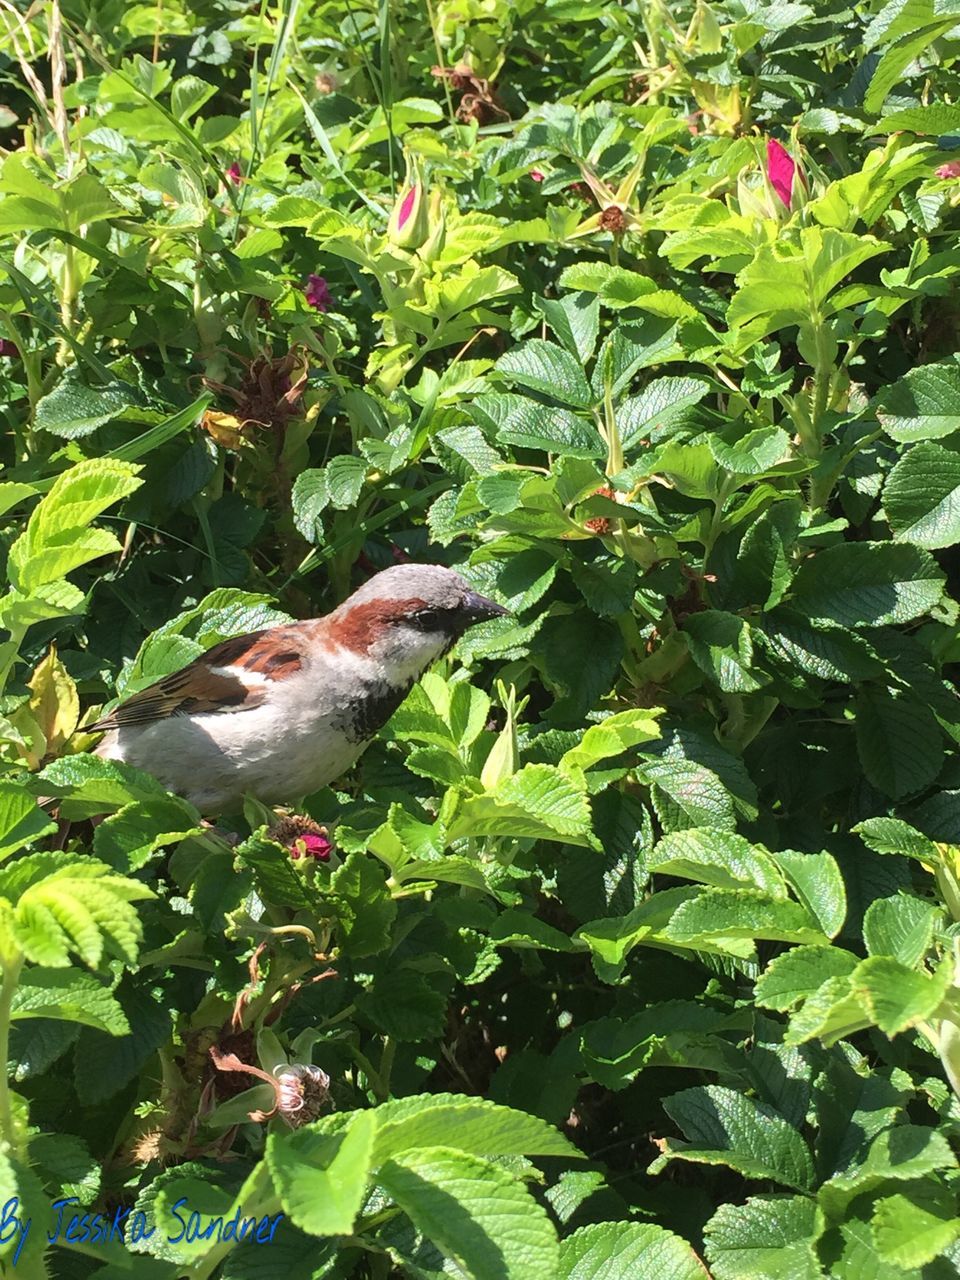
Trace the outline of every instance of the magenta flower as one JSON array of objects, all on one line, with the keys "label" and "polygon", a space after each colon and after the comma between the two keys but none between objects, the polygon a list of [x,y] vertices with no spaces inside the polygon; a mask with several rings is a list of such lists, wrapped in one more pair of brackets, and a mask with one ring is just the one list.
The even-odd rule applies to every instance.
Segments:
[{"label": "magenta flower", "polygon": [[801,183],[804,181],[796,162],[790,154],[776,139],[767,138],[767,175],[771,185],[786,208],[790,209],[793,193],[794,177],[798,176]]},{"label": "magenta flower", "polygon": [[327,312],[333,305],[333,299],[325,278],[316,274],[309,274],[304,296],[308,305],[321,312]]},{"label": "magenta flower", "polygon": [[225,172],[225,177],[237,186],[242,181],[243,177],[242,171],[238,162],[234,161]]},{"label": "magenta flower", "polygon": [[0,357],[7,358],[16,358],[20,356],[20,351],[16,344],[6,339],[0,339]]},{"label": "magenta flower", "polygon": [[324,835],[307,832],[297,837],[289,846],[291,859],[297,860],[302,857],[307,857],[324,862],[329,861],[332,845],[331,841]]},{"label": "magenta flower", "polygon": [[537,169],[532,169],[529,175],[532,180],[537,183],[541,183],[544,179],[544,175],[543,172]]},{"label": "magenta flower", "polygon": [[960,178],[960,160],[955,160],[946,163],[938,167],[935,171],[937,177],[943,179],[953,179]]}]

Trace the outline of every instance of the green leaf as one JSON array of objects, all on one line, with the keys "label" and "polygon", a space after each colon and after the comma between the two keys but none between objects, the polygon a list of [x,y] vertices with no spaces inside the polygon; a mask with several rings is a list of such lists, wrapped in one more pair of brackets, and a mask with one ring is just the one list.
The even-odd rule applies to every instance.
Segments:
[{"label": "green leaf", "polygon": [[355,958],[377,954],[388,946],[391,928],[397,916],[397,905],[391,898],[386,887],[386,873],[374,859],[359,852],[350,854],[342,866],[335,871],[331,880],[331,888],[336,896],[335,904],[340,925],[343,949],[348,956]]},{"label": "green leaf", "polygon": [[893,1036],[934,1016],[952,984],[952,963],[949,958],[932,974],[912,970],[890,956],[871,956],[858,966],[851,978],[852,990],[861,997],[872,1020],[886,1035]]},{"label": "green leaf", "polygon": [[469,795],[461,800],[454,819],[448,827],[448,836],[451,841],[467,836],[505,836],[563,840],[578,844],[596,847],[596,840],[592,833],[589,802],[582,786],[555,767],[544,764],[527,764],[517,773],[505,779],[493,792],[482,795]]},{"label": "green leaf", "polygon": [[896,539],[909,542],[928,549],[937,549],[951,546],[960,540],[960,454],[933,443],[919,444],[907,451],[888,475],[883,491],[884,511]]},{"label": "green leaf", "polygon": [[530,339],[509,351],[496,362],[495,370],[509,381],[549,397],[563,404],[582,409],[590,408],[596,401],[579,359],[560,346],[540,339]]},{"label": "green leaf", "polygon": [[376,1181],[410,1219],[416,1228],[474,1280],[557,1280],[559,1253],[555,1232],[545,1212],[521,1183],[500,1167],[459,1151],[435,1147],[403,1153],[384,1163]]},{"label": "green leaf", "polygon": [[337,1132],[324,1132],[326,1121],[322,1120],[292,1133],[273,1132],[267,1138],[265,1158],[284,1210],[294,1224],[314,1236],[349,1235],[365,1200],[372,1169],[374,1144],[378,1130],[378,1111],[351,1111],[346,1125]]},{"label": "green leaf", "polygon": [[821,679],[844,682],[858,681],[879,673],[881,665],[865,639],[840,627],[820,622],[815,625],[791,610],[779,609],[762,620],[758,633],[774,656],[789,669],[795,667],[808,674]]},{"label": "green leaf", "polygon": [[791,1125],[766,1104],[752,1100],[730,1088],[719,1086],[706,1086],[686,1090],[665,1100],[662,1106],[683,1132],[687,1141],[668,1139],[664,1142],[664,1154],[654,1161],[648,1172],[657,1172],[672,1158],[702,1163],[728,1166],[747,1178],[772,1180],[802,1191],[811,1189],[814,1181],[813,1159],[804,1140]]},{"label": "green leaf", "polygon": [[894,818],[880,817],[865,820],[852,829],[858,833],[869,849],[881,854],[912,856],[933,866],[940,862],[941,855],[934,842],[903,820]]},{"label": "green leaf", "polygon": [[795,605],[813,619],[831,621],[850,628],[901,624],[921,616],[936,605],[942,593],[944,576],[928,552],[909,545],[861,542],[841,544],[823,549],[802,564],[794,581],[792,594]]},{"label": "green leaf", "polygon": [[0,894],[14,902],[13,934],[19,947],[33,962],[57,968],[69,966],[72,951],[92,967],[98,966],[105,952],[134,963],[142,934],[142,926],[132,902],[155,897],[151,890],[133,880],[111,874],[111,868],[89,857],[47,853],[29,855],[8,865],[0,874]]},{"label": "green leaf", "polygon": [[686,377],[661,377],[653,380],[637,395],[624,400],[617,410],[616,418],[624,450],[628,451],[646,438],[656,439],[692,419],[691,409],[703,399],[710,389],[709,383],[699,379]]},{"label": "green leaf", "polygon": [[421,1042],[441,1038],[447,1014],[447,999],[431,985],[426,976],[410,966],[397,965],[386,972],[379,973],[370,989],[358,997],[356,1003],[360,1015],[374,1024],[379,1032],[399,1042]]},{"label": "green leaf", "polygon": [[802,906],[791,901],[770,899],[757,890],[739,889],[708,889],[678,908],[665,932],[665,937],[691,946],[703,939],[721,947],[726,939],[759,939],[803,943],[814,943],[826,940],[814,917]]},{"label": "green leaf", "polygon": [[935,715],[928,705],[898,689],[865,685],[859,690],[856,700],[856,729],[858,754],[867,778],[881,791],[897,800],[921,790],[937,776],[944,762],[944,741]]},{"label": "green leaf", "polygon": [[627,1222],[600,1222],[581,1227],[561,1241],[558,1280],[704,1280],[704,1269],[690,1245],[675,1234],[651,1223]]},{"label": "green leaf", "polygon": [[912,1181],[942,1170],[956,1169],[956,1159],[945,1137],[931,1128],[909,1124],[900,1124],[876,1135],[863,1159],[825,1182],[818,1193],[819,1200],[829,1215],[839,1217],[854,1198],[881,1187],[889,1181]]},{"label": "green leaf", "polygon": [[57,824],[37,804],[36,800],[20,786],[7,782],[0,782],[0,861],[30,843],[56,830]]},{"label": "green leaf", "polygon": [[556,336],[566,349],[582,365],[589,361],[594,351],[599,329],[599,300],[586,293],[580,292],[565,295],[559,299],[537,299],[537,306]]},{"label": "green leaf", "polygon": [[752,672],[754,653],[750,627],[745,620],[736,615],[716,610],[706,610],[690,615],[684,622],[684,637],[691,654],[698,667],[714,680],[722,691],[732,693],[750,693],[760,688],[765,681]]},{"label": "green leaf", "polygon": [[915,969],[931,948],[935,930],[941,925],[942,911],[934,904],[902,892],[895,896],[873,900],[863,919],[863,934],[868,956],[891,956],[909,969]]},{"label": "green leaf", "polygon": [[483,1099],[445,1093],[437,1093],[390,1100],[377,1108],[378,1127],[374,1159],[377,1164],[401,1153],[438,1145],[441,1140],[448,1147],[482,1157],[517,1156],[545,1156],[580,1157],[581,1153],[554,1127],[536,1116]]},{"label": "green leaf", "polygon": [[604,445],[593,425],[566,408],[545,406],[527,397],[513,394],[484,394],[474,399],[472,407],[480,422],[490,427],[499,442],[525,448],[537,449],[569,457],[598,458],[604,456]]},{"label": "green leaf", "polygon": [[798,946],[774,958],[755,984],[754,1000],[762,1007],[785,1011],[794,1007],[812,995],[830,979],[847,977],[852,974],[858,963],[857,957],[838,947]]},{"label": "green leaf", "polygon": [[822,1280],[823,1275],[816,1248],[825,1226],[822,1212],[814,1202],[804,1197],[766,1195],[747,1198],[744,1204],[722,1204],[704,1228],[706,1254],[715,1280],[813,1280]]},{"label": "green leaf", "polygon": [[700,828],[667,834],[646,858],[646,870],[693,880],[717,887],[735,889],[741,887],[757,888],[777,899],[787,898],[784,878],[773,859],[765,850],[753,846],[744,838],[729,831]]},{"label": "green leaf", "polygon": [[94,388],[68,375],[53,390],[37,402],[35,425],[65,440],[82,438],[134,407],[142,403],[142,396],[130,385],[120,382]]},{"label": "green leaf", "polygon": [[925,365],[913,369],[883,392],[877,404],[877,417],[886,432],[896,441],[908,443],[947,436],[960,429],[960,366],[952,363]]},{"label": "green leaf", "polygon": [[871,1225],[873,1237],[878,1253],[887,1261],[901,1268],[923,1267],[939,1258],[960,1235],[960,1219],[945,1209],[935,1212],[902,1194],[897,1194],[881,1200],[877,1203]]},{"label": "green leaf", "polygon": [[587,728],[579,744],[565,752],[560,762],[560,769],[568,769],[572,766],[585,770],[605,759],[619,755],[632,747],[659,738],[660,728],[657,722],[658,710],[638,708],[616,713]]},{"label": "green leaf", "polygon": [[921,135],[929,134],[940,135],[960,133],[960,106],[939,102],[926,105],[902,108],[884,115],[880,121],[866,130],[868,134],[901,132],[911,132]]},{"label": "green leaf", "polygon": [[70,970],[31,967],[24,972],[15,991],[11,1015],[13,1019],[51,1018],[86,1025],[114,1036],[127,1034],[130,1028],[122,1008],[110,991],[92,975]]},{"label": "green leaf", "polygon": [[835,859],[828,853],[802,853],[791,851],[780,851],[773,855],[789,882],[795,895],[827,936],[833,937],[840,931],[846,916],[846,893],[842,875]]}]

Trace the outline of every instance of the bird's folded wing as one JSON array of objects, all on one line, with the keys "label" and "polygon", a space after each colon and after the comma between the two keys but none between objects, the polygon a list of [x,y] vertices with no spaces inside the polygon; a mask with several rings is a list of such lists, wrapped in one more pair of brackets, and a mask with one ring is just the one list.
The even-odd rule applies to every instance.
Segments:
[{"label": "bird's folded wing", "polygon": [[172,716],[244,711],[261,703],[266,695],[267,682],[285,679],[301,668],[301,638],[296,627],[271,629],[229,639],[213,647],[180,671],[168,675],[134,695],[96,723],[86,728],[86,732],[98,732],[157,721]]}]

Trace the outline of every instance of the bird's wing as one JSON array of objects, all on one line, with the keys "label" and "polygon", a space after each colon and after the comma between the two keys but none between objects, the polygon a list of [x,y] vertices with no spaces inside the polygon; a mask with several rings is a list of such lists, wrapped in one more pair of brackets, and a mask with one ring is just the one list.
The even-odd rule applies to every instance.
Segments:
[{"label": "bird's wing", "polygon": [[97,732],[150,723],[172,716],[244,711],[260,704],[266,695],[268,682],[286,679],[303,667],[303,628],[293,625],[255,632],[229,639],[216,645],[179,671],[170,674],[132,696],[99,721],[85,728],[85,732]]}]

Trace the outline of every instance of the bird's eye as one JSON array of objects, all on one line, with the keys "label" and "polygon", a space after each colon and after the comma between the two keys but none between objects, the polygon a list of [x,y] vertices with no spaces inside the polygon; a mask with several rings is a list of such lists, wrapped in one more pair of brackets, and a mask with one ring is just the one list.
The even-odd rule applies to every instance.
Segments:
[{"label": "bird's eye", "polygon": [[416,629],[426,632],[431,632],[441,629],[444,623],[445,613],[442,609],[420,609],[411,615],[409,621]]}]

